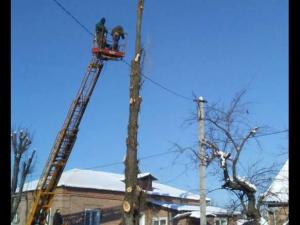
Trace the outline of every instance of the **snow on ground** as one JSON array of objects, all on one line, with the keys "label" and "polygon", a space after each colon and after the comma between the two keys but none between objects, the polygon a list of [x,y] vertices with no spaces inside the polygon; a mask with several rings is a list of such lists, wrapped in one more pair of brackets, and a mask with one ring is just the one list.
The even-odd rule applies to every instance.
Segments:
[{"label": "snow on ground", "polygon": [[237,224],[235,225],[242,225],[249,220],[243,219],[239,219],[238,221],[237,219]]},{"label": "snow on ground", "polygon": [[[240,220],[237,220],[237,225],[244,225],[246,223],[247,224],[251,222],[251,220],[242,219],[238,219]],[[266,220],[262,217],[260,219],[260,225],[269,225],[268,221]]]}]

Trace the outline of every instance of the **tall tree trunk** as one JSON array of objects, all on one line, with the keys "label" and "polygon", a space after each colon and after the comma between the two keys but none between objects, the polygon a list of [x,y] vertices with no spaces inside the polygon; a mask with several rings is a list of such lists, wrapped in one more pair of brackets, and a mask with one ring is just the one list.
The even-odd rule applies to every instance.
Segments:
[{"label": "tall tree trunk", "polygon": [[24,162],[23,163],[22,172],[21,170],[20,178],[21,178],[18,191],[14,191],[13,195],[11,197],[11,222],[15,216],[15,215],[17,212],[17,210],[21,201],[23,190],[23,189],[27,175],[29,174],[32,161],[35,154],[35,151],[33,151],[28,161]]},{"label": "tall tree trunk", "polygon": [[[14,163],[12,179],[11,186],[11,221],[12,221],[17,211],[17,209],[21,199],[21,193],[22,191],[20,185],[19,186],[18,194],[16,191],[17,190],[19,177],[22,179],[26,178],[22,175],[24,174],[19,174],[20,170],[20,164],[21,160],[22,152],[16,150],[15,152]],[[23,189],[23,186],[22,187]]]},{"label": "tall tree trunk", "polygon": [[[13,173],[12,177],[11,190],[11,195],[12,197],[15,193],[17,188],[18,179],[19,175],[19,171],[20,157],[16,156],[15,155],[14,162]],[[13,205],[13,199],[15,198],[11,198],[11,205]]]},{"label": "tall tree trunk", "polygon": [[140,189],[137,185],[138,164],[137,159],[137,145],[138,117],[139,109],[140,111],[141,98],[139,95],[141,83],[140,72],[140,68],[141,48],[140,43],[142,14],[143,8],[143,0],[138,0],[138,2],[136,32],[135,55],[134,59],[132,60],[131,67],[130,92],[130,99],[128,132],[128,136],[126,141],[127,147],[127,152],[125,162],[125,195],[123,205],[124,217],[124,221],[125,225],[138,225],[139,221],[140,195]]},{"label": "tall tree trunk", "polygon": [[256,206],[256,202],[255,193],[246,193],[248,200],[248,205],[246,214],[249,219],[253,219],[256,225],[260,225],[260,219],[261,215],[258,208]]}]

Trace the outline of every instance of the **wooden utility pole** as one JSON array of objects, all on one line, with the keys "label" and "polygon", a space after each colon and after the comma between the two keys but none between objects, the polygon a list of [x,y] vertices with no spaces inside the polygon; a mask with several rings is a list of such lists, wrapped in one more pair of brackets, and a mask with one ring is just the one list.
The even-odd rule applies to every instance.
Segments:
[{"label": "wooden utility pole", "polygon": [[124,217],[123,224],[128,225],[139,225],[140,198],[141,194],[141,190],[137,184],[138,167],[137,156],[137,145],[138,117],[140,106],[142,99],[139,94],[140,90],[141,82],[140,70],[141,48],[141,32],[142,14],[143,10],[144,0],[138,0],[137,12],[136,35],[135,50],[135,54],[134,58],[131,63],[130,91],[129,121],[128,128],[128,135],[126,141],[127,146],[127,150],[125,162],[125,195],[123,203],[123,212]]},{"label": "wooden utility pole", "polygon": [[204,99],[203,101],[203,97],[199,97],[197,100],[198,123],[199,125],[199,157],[200,161],[199,166],[200,188],[200,225],[206,225],[206,203],[205,182],[205,171],[206,167],[205,150],[204,140],[205,136],[204,131],[204,116],[203,103],[207,102]]}]

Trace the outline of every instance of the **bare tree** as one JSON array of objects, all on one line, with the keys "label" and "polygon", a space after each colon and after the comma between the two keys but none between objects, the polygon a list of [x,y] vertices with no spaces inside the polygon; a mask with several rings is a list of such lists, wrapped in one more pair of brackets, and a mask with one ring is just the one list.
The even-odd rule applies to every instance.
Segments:
[{"label": "bare tree", "polygon": [[35,149],[31,153],[28,159],[29,149],[32,142],[32,137],[27,129],[21,129],[16,131],[12,131],[11,136],[11,150],[13,154],[13,166],[11,180],[11,221],[13,220],[17,212],[17,210],[21,201],[23,189],[27,176],[31,173],[32,165],[32,161],[35,154]]},{"label": "bare tree", "polygon": [[[206,107],[205,121],[206,135],[205,139],[200,142],[206,146],[206,162],[207,166],[212,164],[218,167],[218,170],[213,170],[213,174],[221,177],[222,185],[222,189],[226,189],[234,195],[236,200],[233,199],[231,206],[233,210],[240,207],[250,221],[251,219],[253,224],[260,224],[261,215],[260,210],[262,203],[263,195],[258,195],[259,192],[265,191],[270,183],[272,176],[275,172],[276,165],[272,165],[268,167],[258,167],[259,161],[250,166],[247,171],[244,167],[241,173],[241,154],[244,150],[246,145],[250,139],[254,139],[258,145],[259,149],[262,149],[258,141],[255,136],[263,130],[267,130],[267,126],[261,126],[257,127],[251,126],[247,116],[249,114],[246,103],[242,103],[241,99],[247,90],[243,90],[236,95],[231,102],[228,107],[222,107],[217,104],[210,105]],[[200,158],[198,152],[192,148],[181,148],[181,153],[184,150],[190,150],[198,163]],[[189,123],[197,118],[195,113],[192,119],[186,120]],[[239,176],[243,171],[244,177]]]},{"label": "bare tree", "polygon": [[144,0],[138,0],[137,9],[136,35],[135,48],[135,56],[132,62],[131,66],[130,87],[130,93],[128,131],[128,135],[126,141],[127,148],[125,160],[124,162],[125,166],[125,194],[123,202],[123,224],[128,225],[138,225],[139,221],[141,202],[142,190],[138,185],[137,178],[139,170],[138,165],[137,154],[138,148],[137,150],[138,143],[137,139],[138,133],[138,117],[141,103],[142,99],[140,95],[141,81],[141,58],[142,54],[141,43],[141,34],[142,16],[144,5]]}]

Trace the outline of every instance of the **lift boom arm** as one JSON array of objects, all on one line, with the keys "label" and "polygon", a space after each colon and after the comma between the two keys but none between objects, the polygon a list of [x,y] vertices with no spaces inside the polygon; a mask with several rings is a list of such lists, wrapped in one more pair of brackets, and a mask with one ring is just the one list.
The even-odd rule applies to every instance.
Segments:
[{"label": "lift boom arm", "polygon": [[86,73],[83,79],[79,90],[75,98],[72,103],[62,128],[56,138],[47,162],[40,178],[36,189],[34,193],[34,197],[26,224],[27,225],[33,225],[37,224],[41,225],[45,224],[47,214],[54,197],[54,192],[69,157],[76,139],[79,125],[90,98],[99,76],[103,67],[103,61],[94,55],[89,65]]}]

